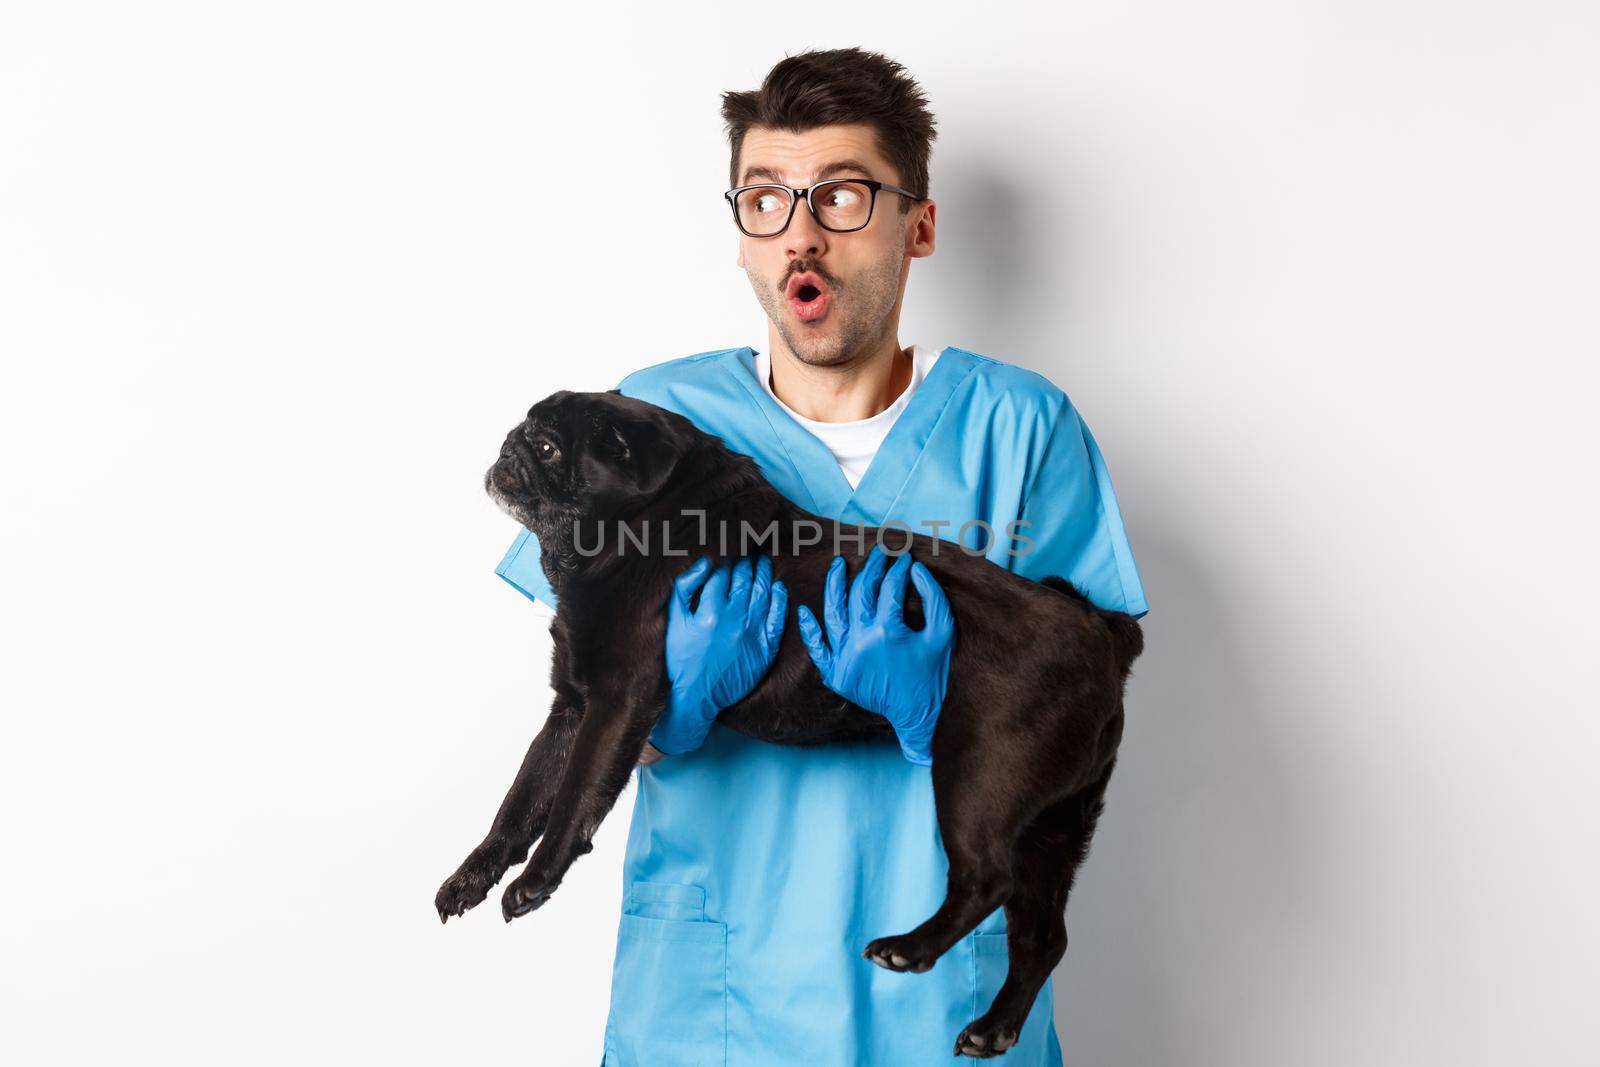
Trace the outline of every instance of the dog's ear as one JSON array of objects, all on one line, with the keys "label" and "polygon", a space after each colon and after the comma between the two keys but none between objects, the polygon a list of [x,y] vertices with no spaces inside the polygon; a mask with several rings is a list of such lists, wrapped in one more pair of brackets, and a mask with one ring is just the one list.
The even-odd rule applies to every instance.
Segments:
[{"label": "dog's ear", "polygon": [[661,427],[629,424],[621,420],[612,420],[608,440],[614,460],[619,468],[630,474],[640,494],[648,496],[659,491],[670,475],[678,459],[681,450],[677,441],[669,437]]},{"label": "dog's ear", "polygon": [[620,463],[631,468],[633,457],[632,444],[628,436],[617,422],[611,422],[610,427],[611,436],[609,442],[614,458]]}]

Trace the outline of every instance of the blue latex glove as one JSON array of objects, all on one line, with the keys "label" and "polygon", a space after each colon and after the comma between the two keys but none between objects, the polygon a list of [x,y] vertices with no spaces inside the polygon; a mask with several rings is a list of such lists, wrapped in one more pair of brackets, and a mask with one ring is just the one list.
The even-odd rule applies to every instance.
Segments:
[{"label": "blue latex glove", "polygon": [[[888,554],[878,544],[851,582],[846,606],[844,558],[835,556],[826,575],[824,601],[827,641],[811,611],[803,604],[796,608],[801,635],[827,687],[860,707],[886,717],[894,728],[905,757],[915,764],[931,765],[931,741],[946,690],[955,637],[954,617],[943,591],[927,568],[904,552],[888,567]],[[922,598],[925,624],[922,630],[910,630],[903,618],[907,574]]]},{"label": "blue latex glove", "polygon": [[[785,623],[788,591],[781,581],[773,581],[771,557],[763,555],[757,564],[746,558],[713,567],[709,558],[701,557],[674,580],[674,590],[669,605],[665,650],[668,673],[672,683],[670,701],[652,731],[650,742],[662,752],[674,756],[700,748],[720,711],[744,698],[764,676],[776,655]],[[696,588],[701,596],[693,612],[690,607]]]}]

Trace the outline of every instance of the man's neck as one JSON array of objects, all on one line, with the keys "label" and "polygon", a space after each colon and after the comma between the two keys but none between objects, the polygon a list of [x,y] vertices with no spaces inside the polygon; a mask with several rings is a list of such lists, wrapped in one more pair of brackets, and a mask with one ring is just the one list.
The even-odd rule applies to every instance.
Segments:
[{"label": "man's neck", "polygon": [[775,395],[792,410],[804,417],[822,422],[840,422],[864,420],[885,410],[909,385],[913,368],[910,348],[900,349],[897,340],[888,343],[881,352],[838,366],[811,366],[794,357],[783,345],[771,346],[771,388]]}]

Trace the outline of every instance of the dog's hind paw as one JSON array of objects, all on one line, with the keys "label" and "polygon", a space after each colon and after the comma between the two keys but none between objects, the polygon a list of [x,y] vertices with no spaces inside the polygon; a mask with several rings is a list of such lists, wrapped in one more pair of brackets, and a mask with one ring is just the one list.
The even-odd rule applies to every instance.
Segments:
[{"label": "dog's hind paw", "polygon": [[878,965],[893,971],[916,973],[923,973],[933,968],[938,957],[927,955],[923,949],[912,942],[907,934],[893,937],[880,938],[871,942],[863,952],[863,956]]},{"label": "dog's hind paw", "polygon": [[968,1025],[956,1040],[954,1055],[975,1058],[989,1058],[1002,1054],[1017,1042],[1019,1034],[1015,1027],[986,1024],[983,1018]]}]

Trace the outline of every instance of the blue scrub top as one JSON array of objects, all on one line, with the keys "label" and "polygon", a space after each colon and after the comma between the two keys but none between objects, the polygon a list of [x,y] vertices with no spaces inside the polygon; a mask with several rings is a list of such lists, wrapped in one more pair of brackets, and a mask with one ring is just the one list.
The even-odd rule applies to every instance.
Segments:
[{"label": "blue scrub top", "polygon": [[[910,931],[931,915],[945,896],[947,864],[936,824],[930,769],[907,762],[891,738],[801,748],[768,744],[715,725],[702,749],[641,768],[623,867],[623,892],[603,1067],[903,1067],[951,1063],[955,1037],[993,1000],[1008,969],[1004,909],[997,909],[923,975],[890,972],[861,957],[871,939]],[[1098,605],[1142,616],[1148,608],[1111,482],[1094,438],[1065,394],[1037,373],[954,347],[946,348],[895,423],[854,491],[828,448],[783,412],[755,376],[753,348],[703,352],[643,368],[619,383],[620,392],[678,412],[756,462],[777,490],[803,508],[841,522],[880,525],[895,519],[954,543],[961,523],[981,519],[997,532],[987,558],[1029,578],[1065,575]],[[1002,1058],[1009,1067],[1059,1067],[1062,1058],[1053,1020],[1053,983],[1046,980],[1016,1044]],[[557,602],[538,564],[538,541],[524,529],[496,571],[532,599]],[[1025,520],[1028,553],[1011,556],[1005,534],[1012,520]],[[975,526],[960,540],[973,548],[987,543],[987,533]],[[923,520],[951,520],[941,530]]]}]

